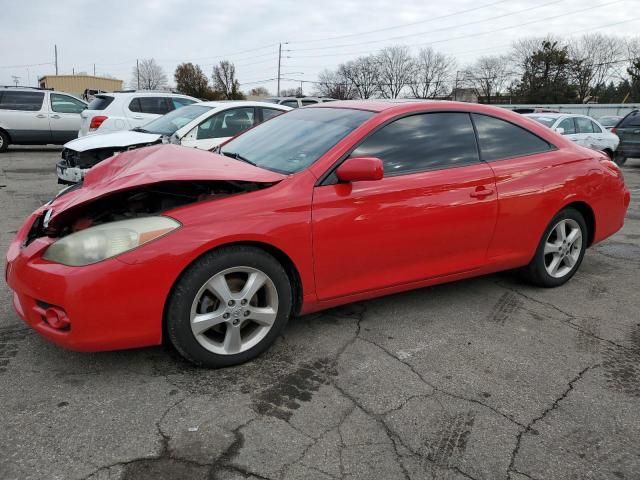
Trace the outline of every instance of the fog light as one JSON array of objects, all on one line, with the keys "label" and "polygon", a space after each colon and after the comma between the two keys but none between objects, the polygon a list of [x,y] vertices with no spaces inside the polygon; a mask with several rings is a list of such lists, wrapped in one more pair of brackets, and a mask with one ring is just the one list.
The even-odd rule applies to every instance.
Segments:
[{"label": "fog light", "polygon": [[44,318],[45,322],[51,327],[55,329],[61,330],[65,330],[70,328],[70,322],[64,311],[54,308],[47,308],[45,311]]}]

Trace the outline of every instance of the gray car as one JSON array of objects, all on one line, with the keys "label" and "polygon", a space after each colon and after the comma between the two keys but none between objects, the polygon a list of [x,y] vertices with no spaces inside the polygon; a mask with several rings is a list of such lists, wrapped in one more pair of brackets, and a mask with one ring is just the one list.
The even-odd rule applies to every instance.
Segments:
[{"label": "gray car", "polygon": [[87,108],[87,103],[80,99],[66,93],[32,87],[0,87],[0,152],[6,151],[10,144],[29,145],[63,144],[77,137],[81,122],[80,113]]}]

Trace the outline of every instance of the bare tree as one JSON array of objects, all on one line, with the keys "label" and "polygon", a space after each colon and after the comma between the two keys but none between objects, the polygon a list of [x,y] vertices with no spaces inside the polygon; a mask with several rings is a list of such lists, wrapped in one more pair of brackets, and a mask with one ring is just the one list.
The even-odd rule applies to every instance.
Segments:
[{"label": "bare tree", "polygon": [[414,61],[414,66],[412,82],[408,85],[414,98],[433,98],[445,95],[449,89],[456,63],[454,58],[435,51],[430,46],[429,48],[421,49]]},{"label": "bare tree", "polygon": [[153,58],[149,59],[144,59],[139,61],[137,66],[133,68],[131,83],[135,88],[146,90],[157,90],[167,88],[167,77],[161,66],[157,64]]},{"label": "bare tree", "polygon": [[371,56],[367,56],[358,58],[345,64],[340,65],[339,70],[341,76],[351,83],[355,91],[356,98],[366,99],[370,98],[378,92],[380,75],[379,65],[375,57]]},{"label": "bare tree", "polygon": [[413,61],[408,47],[404,46],[394,46],[382,49],[377,56],[380,73],[379,88],[382,97],[387,98],[397,98],[410,81],[411,82],[413,70]]},{"label": "bare tree", "polygon": [[509,59],[505,56],[486,56],[478,59],[475,64],[466,70],[464,78],[465,82],[471,86],[479,97],[485,97],[487,103],[492,103],[492,98],[500,94],[507,83],[513,74],[510,70],[509,65]]},{"label": "bare tree", "polygon": [[328,97],[341,100],[354,99],[356,92],[353,83],[347,78],[343,74],[340,70],[336,71],[331,71],[326,69],[318,74],[318,83],[316,86],[316,94],[319,96]]},{"label": "bare tree", "polygon": [[244,98],[244,96],[240,90],[240,85],[235,76],[235,66],[230,61],[224,60],[214,67],[212,76],[213,82],[213,90],[221,93],[224,98],[231,100]]},{"label": "bare tree", "polygon": [[611,76],[615,65],[623,57],[623,48],[618,38],[597,33],[583,35],[583,36],[569,44],[569,52],[573,65],[573,79],[578,97],[582,103],[597,95],[599,90]]},{"label": "bare tree", "polygon": [[254,96],[263,97],[267,97],[271,95],[267,88],[262,86],[258,86],[260,87],[256,87],[252,88],[249,92],[249,95]]},{"label": "bare tree", "polygon": [[190,63],[183,63],[177,66],[174,75],[177,90],[184,94],[200,98],[209,98],[212,93],[209,86],[207,77],[202,71],[199,65],[195,65],[189,62]]}]

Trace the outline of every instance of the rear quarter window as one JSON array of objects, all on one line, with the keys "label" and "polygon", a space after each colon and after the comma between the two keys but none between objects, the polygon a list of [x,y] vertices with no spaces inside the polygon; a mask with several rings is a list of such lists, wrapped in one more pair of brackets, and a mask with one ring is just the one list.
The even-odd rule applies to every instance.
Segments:
[{"label": "rear quarter window", "polygon": [[104,110],[114,101],[114,97],[108,96],[96,96],[89,104],[87,108],[89,110]]},{"label": "rear quarter window", "polygon": [[0,94],[0,109],[5,110],[32,111],[39,111],[42,107],[44,96],[44,92],[14,91],[5,91]]}]

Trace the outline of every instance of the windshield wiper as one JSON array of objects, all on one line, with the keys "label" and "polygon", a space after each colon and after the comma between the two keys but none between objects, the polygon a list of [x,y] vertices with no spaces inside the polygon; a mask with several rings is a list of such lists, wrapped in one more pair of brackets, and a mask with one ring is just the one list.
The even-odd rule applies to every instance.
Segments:
[{"label": "windshield wiper", "polygon": [[143,128],[139,127],[137,127],[130,130],[133,131],[143,133],[152,133],[147,130]]},{"label": "windshield wiper", "polygon": [[244,162],[249,164],[253,166],[258,166],[253,162],[244,157],[238,153],[234,152],[220,152],[224,155]]}]

